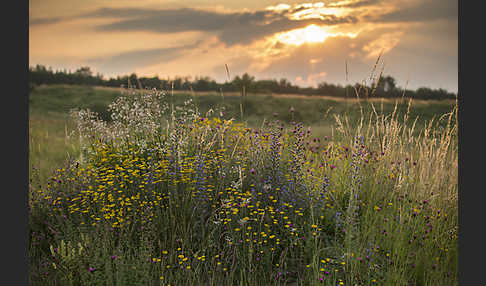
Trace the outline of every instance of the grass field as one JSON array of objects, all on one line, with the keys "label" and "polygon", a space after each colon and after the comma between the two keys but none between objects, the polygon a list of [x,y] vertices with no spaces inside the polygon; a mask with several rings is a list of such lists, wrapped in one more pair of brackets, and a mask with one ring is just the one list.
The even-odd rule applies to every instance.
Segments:
[{"label": "grass field", "polygon": [[[196,102],[201,113],[205,114],[211,109],[216,114],[224,109],[226,118],[233,118],[239,122],[245,122],[252,127],[259,127],[265,119],[278,119],[287,123],[293,120],[302,122],[311,127],[314,135],[319,137],[332,135],[335,122],[335,115],[347,115],[349,122],[357,122],[361,116],[361,107],[364,114],[369,115],[372,111],[371,103],[380,114],[390,114],[394,111],[396,100],[372,98],[368,101],[351,98],[347,100],[325,96],[250,94],[243,98],[239,93],[192,92],[174,92],[173,103],[179,105],[190,98]],[[79,143],[77,139],[68,136],[75,129],[68,112],[73,108],[87,108],[100,114],[103,119],[109,120],[110,116],[107,110],[108,104],[118,97],[127,93],[127,89],[101,87],[53,85],[36,87],[31,93],[29,101],[29,132],[30,168],[35,167],[42,181],[46,180],[50,173],[61,165],[66,158],[79,156]],[[440,101],[421,101],[415,100],[412,104],[409,115],[411,119],[418,118],[416,133],[428,121],[450,111],[456,102],[450,100]],[[408,101],[399,99],[397,110],[398,114],[405,114],[408,108]],[[289,111],[292,106],[295,110],[292,115]],[[240,103],[243,111],[243,117],[241,116]],[[169,96],[172,91],[166,91]]]},{"label": "grass field", "polygon": [[[29,205],[29,278],[33,285],[457,285],[458,230],[457,191],[457,135],[455,102],[418,102],[383,100],[336,100],[326,97],[309,98],[296,96],[252,95],[198,93],[144,92],[92,87],[42,86],[34,88],[30,97],[30,165],[38,171],[32,172]],[[91,109],[102,115],[99,120],[82,110],[74,117],[67,116],[71,108]],[[111,119],[107,107],[112,103],[113,115]]]}]

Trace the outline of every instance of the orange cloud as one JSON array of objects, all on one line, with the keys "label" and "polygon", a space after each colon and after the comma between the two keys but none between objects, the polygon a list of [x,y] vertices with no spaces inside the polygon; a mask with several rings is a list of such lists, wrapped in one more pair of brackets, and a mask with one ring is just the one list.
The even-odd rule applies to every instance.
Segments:
[{"label": "orange cloud", "polygon": [[314,87],[325,79],[327,74],[326,72],[319,72],[321,73],[316,73],[308,75],[305,79],[301,76],[296,77],[295,81],[296,83],[297,84],[303,86],[314,86]]},{"label": "orange cloud", "polygon": [[405,33],[401,31],[383,34],[375,40],[372,41],[366,45],[361,49],[367,53],[365,58],[377,58],[380,54],[380,53],[384,54],[388,52],[399,44],[401,36]]}]

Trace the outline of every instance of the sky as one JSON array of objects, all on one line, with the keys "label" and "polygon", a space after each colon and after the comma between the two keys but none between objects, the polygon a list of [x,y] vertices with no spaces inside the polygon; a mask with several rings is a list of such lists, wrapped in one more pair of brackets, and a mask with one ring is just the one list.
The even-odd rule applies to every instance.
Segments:
[{"label": "sky", "polygon": [[316,86],[322,82],[337,84],[353,84],[367,81],[381,72],[395,78],[399,87],[413,89],[421,87],[442,88],[452,92],[458,92],[458,0],[324,0],[317,1],[253,0],[240,1],[218,0],[136,0],[29,0],[29,66],[40,64],[55,69],[66,69],[74,71],[81,66],[88,66],[96,73],[101,73],[106,78],[135,73],[139,76],[157,76],[164,79],[185,76],[195,77],[208,76],[220,83],[228,80],[225,64],[231,77],[248,73],[258,79],[286,79],[300,86]]}]

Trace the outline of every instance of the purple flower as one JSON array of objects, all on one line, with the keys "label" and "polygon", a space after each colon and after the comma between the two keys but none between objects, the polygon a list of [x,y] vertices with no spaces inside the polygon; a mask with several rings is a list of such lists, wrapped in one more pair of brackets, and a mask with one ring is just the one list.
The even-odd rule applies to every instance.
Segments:
[{"label": "purple flower", "polygon": [[111,259],[114,260],[118,259],[118,256],[114,255],[113,256],[112,254]]},{"label": "purple flower", "polygon": [[274,117],[278,116],[278,112],[275,112],[273,113]]},{"label": "purple flower", "polygon": [[250,169],[251,174],[255,174],[255,169],[253,168]]},{"label": "purple flower", "polygon": [[95,268],[91,267],[89,267],[89,270],[92,274],[95,270]]},{"label": "purple flower", "polygon": [[290,112],[293,113],[294,111],[293,105],[290,109]]}]

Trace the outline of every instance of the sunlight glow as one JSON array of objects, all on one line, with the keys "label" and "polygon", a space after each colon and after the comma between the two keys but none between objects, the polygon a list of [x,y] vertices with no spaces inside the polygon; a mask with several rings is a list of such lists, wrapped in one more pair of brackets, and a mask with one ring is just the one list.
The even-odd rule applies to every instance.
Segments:
[{"label": "sunlight glow", "polygon": [[299,45],[306,43],[320,43],[324,42],[329,35],[323,27],[317,26],[313,24],[301,29],[297,29],[287,32],[275,35],[279,42],[286,44]]}]

